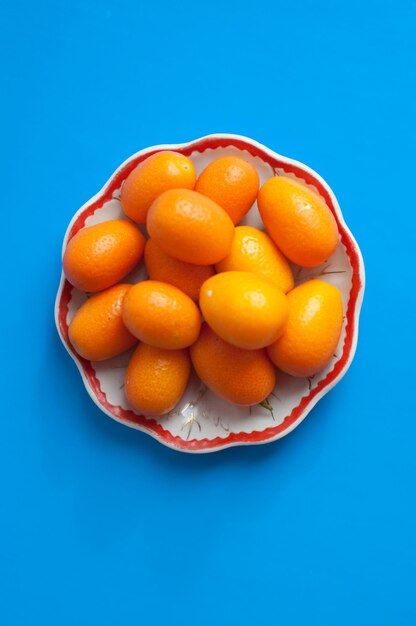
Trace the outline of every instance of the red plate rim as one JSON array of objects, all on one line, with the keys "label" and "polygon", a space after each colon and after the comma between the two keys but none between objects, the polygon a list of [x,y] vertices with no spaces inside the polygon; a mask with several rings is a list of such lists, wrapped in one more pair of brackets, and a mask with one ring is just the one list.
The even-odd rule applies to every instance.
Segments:
[{"label": "red plate rim", "polygon": [[162,150],[174,150],[188,156],[197,151],[201,153],[208,149],[215,149],[221,147],[235,147],[261,159],[274,168],[281,168],[288,173],[292,173],[317,188],[320,194],[324,197],[338,224],[341,241],[345,247],[352,269],[352,282],[346,314],[346,332],[341,356],[332,369],[314,388],[309,391],[283,420],[280,424],[260,431],[231,433],[224,437],[184,440],[178,436],[173,435],[154,419],[149,419],[109,402],[90,362],[77,355],[71,346],[68,335],[67,313],[72,287],[63,275],[56,299],[55,314],[57,328],[65,347],[77,364],[87,389],[95,403],[112,418],[128,426],[144,431],[162,443],[177,450],[189,452],[209,452],[236,445],[260,444],[278,439],[292,431],[306,416],[319,399],[335,385],[346,372],[354,356],[358,335],[358,322],[365,282],[363,259],[358,246],[344,221],[341,210],[332,191],[325,181],[315,172],[301,163],[277,154],[261,144],[246,137],[236,135],[214,134],[184,144],[155,146],[142,150],[123,163],[115,172],[100,192],[84,205],[76,214],[70,224],[64,239],[64,250],[69,240],[85,225],[85,220],[106,202],[112,199],[126,177],[139,163],[152,154]]}]

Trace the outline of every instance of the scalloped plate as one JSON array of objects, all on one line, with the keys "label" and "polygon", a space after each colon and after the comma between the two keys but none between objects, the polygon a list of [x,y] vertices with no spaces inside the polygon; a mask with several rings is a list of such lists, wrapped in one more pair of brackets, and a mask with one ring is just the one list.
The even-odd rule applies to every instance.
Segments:
[{"label": "scalloped plate", "polygon": [[[345,374],[353,359],[357,343],[359,314],[363,297],[365,277],[361,253],[343,218],[341,210],[331,189],[321,177],[305,165],[276,153],[252,139],[236,135],[214,134],[183,144],[153,146],[140,151],[125,161],[114,173],[102,189],[77,211],[68,227],[63,244],[63,252],[69,240],[83,227],[114,218],[125,218],[119,200],[120,189],[123,181],[136,165],[155,152],[168,149],[178,151],[191,158],[198,173],[213,159],[223,155],[240,155],[255,164],[262,183],[271,176],[284,173],[307,183],[323,197],[336,218],[340,233],[340,242],[333,256],[320,267],[305,269],[293,266],[297,285],[308,278],[318,277],[335,285],[341,290],[344,310],[344,322],[340,341],[331,363],[314,377],[305,379],[294,378],[278,372],[276,389],[266,402],[254,407],[236,407],[219,399],[202,385],[196,376],[192,376],[181,402],[174,411],[156,420],[137,414],[129,407],[123,392],[124,373],[131,352],[109,361],[99,363],[87,361],[75,353],[68,339],[68,325],[78,307],[85,301],[86,295],[72,287],[62,274],[56,299],[55,312],[56,325],[63,344],[77,365],[88,393],[97,405],[109,416],[125,425],[147,433],[169,447],[186,452],[210,452],[231,446],[266,443],[280,438],[295,429],[316,404]],[[122,282],[134,282],[147,278],[143,262]],[[256,204],[242,223],[262,227]]]}]

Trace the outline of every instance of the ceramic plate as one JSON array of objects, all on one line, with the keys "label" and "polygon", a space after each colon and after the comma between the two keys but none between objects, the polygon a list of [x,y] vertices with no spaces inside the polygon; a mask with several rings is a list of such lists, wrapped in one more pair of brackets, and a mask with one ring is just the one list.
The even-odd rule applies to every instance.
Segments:
[{"label": "ceramic plate", "polygon": [[[301,163],[280,155],[251,139],[236,135],[216,134],[183,144],[155,146],[139,151],[120,166],[101,190],[77,211],[68,227],[63,244],[63,251],[68,242],[81,228],[114,218],[125,218],[119,201],[120,189],[123,181],[136,165],[155,152],[168,149],[178,151],[192,159],[198,173],[213,159],[223,155],[239,155],[253,163],[259,173],[261,184],[272,176],[284,174],[305,182],[323,197],[336,218],[340,233],[340,242],[333,256],[319,267],[304,269],[293,265],[296,285],[308,279],[318,277],[338,287],[342,295],[344,311],[344,322],[339,344],[328,367],[312,378],[294,378],[278,372],[276,388],[267,401],[258,406],[239,408],[221,400],[205,388],[194,374],[180,403],[173,411],[161,418],[155,419],[136,414],[129,406],[124,395],[123,384],[125,369],[131,352],[106,362],[89,362],[75,353],[68,339],[68,326],[75,312],[88,296],[71,286],[62,274],[56,300],[55,317],[59,334],[67,350],[78,366],[84,384],[93,401],[109,416],[127,426],[146,432],[162,443],[179,451],[199,453],[214,451],[231,446],[266,443],[281,438],[297,427],[315,405],[345,374],[353,359],[357,343],[359,314],[364,290],[364,268],[360,250],[345,222],[336,198],[327,183],[315,172]],[[262,228],[256,204],[242,222]],[[135,282],[146,278],[144,262],[122,282]]]}]

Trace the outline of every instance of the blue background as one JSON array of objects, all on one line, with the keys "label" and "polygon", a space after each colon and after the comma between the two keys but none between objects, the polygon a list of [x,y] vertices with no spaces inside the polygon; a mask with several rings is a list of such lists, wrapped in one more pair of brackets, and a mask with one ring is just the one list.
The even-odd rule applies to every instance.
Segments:
[{"label": "blue background", "polygon": [[[337,3],[328,1],[228,3],[103,1],[33,2],[17,0],[0,5],[0,50],[2,62],[1,218],[2,294],[2,398],[0,452],[0,622],[5,625],[213,624],[415,625],[415,487],[414,258],[415,194],[414,121],[415,3],[410,1]],[[228,450],[207,457],[179,454],[106,418],[88,398],[74,365],[60,344],[53,322],[53,304],[60,273],[60,247],[66,227],[75,210],[102,186],[114,169],[133,152],[150,144],[183,141],[220,131],[246,134],[315,168],[332,186],[364,254],[368,278],[357,357],[347,375],[292,435],[272,445]]]}]

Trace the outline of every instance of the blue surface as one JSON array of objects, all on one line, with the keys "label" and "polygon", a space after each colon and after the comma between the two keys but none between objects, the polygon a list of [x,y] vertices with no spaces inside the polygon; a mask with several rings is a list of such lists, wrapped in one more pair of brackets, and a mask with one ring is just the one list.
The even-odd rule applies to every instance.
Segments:
[{"label": "blue surface", "polygon": [[[6,626],[25,625],[204,624],[415,625],[415,458],[416,422],[414,412],[414,244],[415,210],[414,185],[414,2],[267,2],[218,4],[189,2],[158,4],[109,0],[61,2],[3,2],[0,11],[2,75],[2,232],[2,402],[0,448],[0,622]],[[104,417],[87,396],[75,367],[61,345],[53,323],[53,303],[60,272],[60,244],[69,219],[128,155],[149,144],[182,141],[219,131],[246,134],[315,168],[332,185],[365,257],[368,281],[356,358],[348,374],[292,435],[274,444],[196,457],[177,453]]]}]

